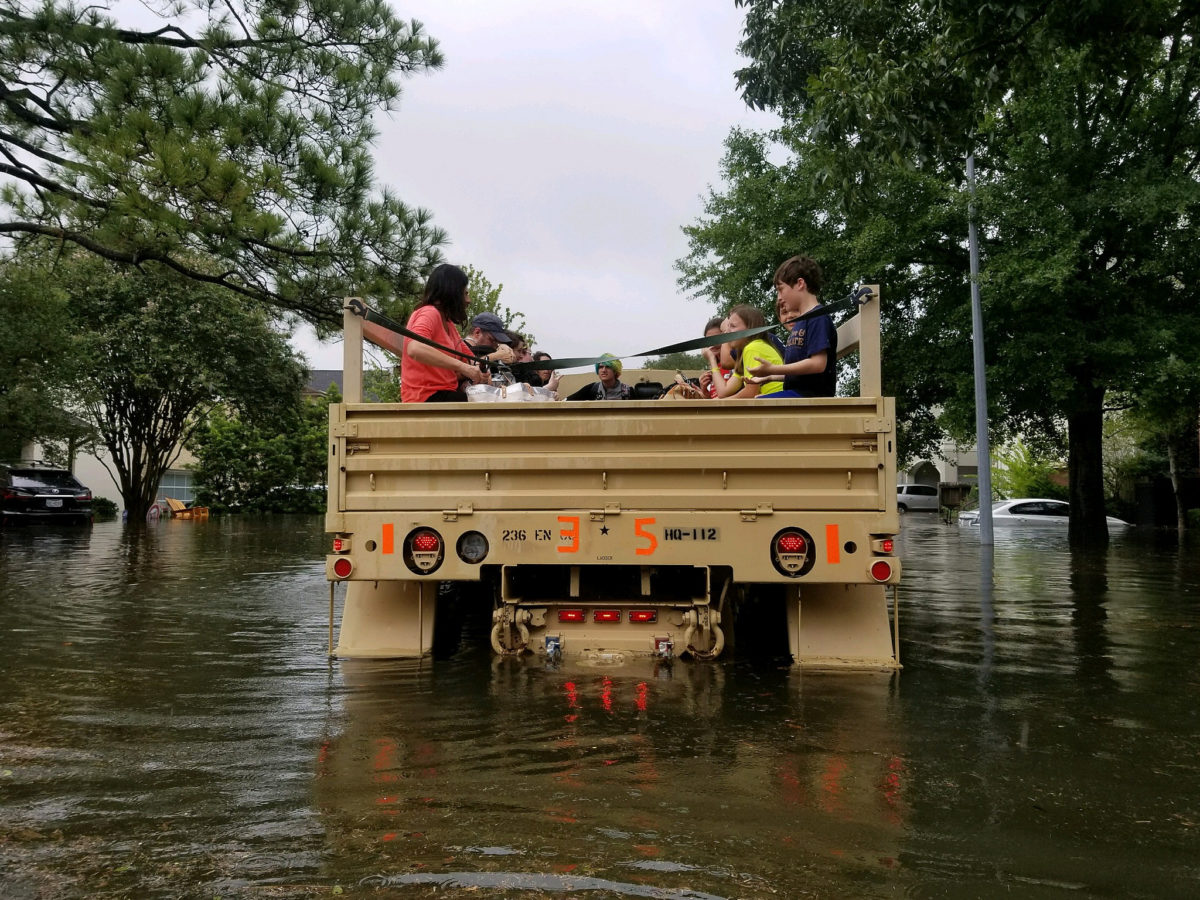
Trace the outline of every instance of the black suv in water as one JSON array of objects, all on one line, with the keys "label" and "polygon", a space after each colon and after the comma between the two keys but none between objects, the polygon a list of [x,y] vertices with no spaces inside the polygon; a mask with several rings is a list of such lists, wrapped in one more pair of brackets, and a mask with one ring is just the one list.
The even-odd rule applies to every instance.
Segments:
[{"label": "black suv in water", "polygon": [[0,465],[0,525],[5,526],[20,522],[91,524],[93,520],[91,490],[83,485],[68,470],[38,466],[12,466]]}]

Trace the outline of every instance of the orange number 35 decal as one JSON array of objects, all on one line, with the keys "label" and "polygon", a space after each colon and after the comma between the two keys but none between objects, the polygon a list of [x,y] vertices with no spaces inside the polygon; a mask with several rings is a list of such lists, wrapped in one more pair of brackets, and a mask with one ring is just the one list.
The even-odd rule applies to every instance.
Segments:
[{"label": "orange number 35 decal", "polygon": [[650,518],[641,518],[635,519],[634,526],[635,534],[639,537],[649,540],[649,545],[645,547],[635,549],[636,555],[652,555],[656,550],[658,543],[656,536],[642,528],[646,525],[651,525],[655,523],[656,519],[652,517]]}]

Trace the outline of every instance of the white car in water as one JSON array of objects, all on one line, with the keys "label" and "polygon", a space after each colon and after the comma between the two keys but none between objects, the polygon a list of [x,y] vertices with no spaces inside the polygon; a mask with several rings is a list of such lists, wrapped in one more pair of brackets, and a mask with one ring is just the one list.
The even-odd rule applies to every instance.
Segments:
[{"label": "white car in water", "polygon": [[936,486],[917,484],[904,484],[897,486],[897,507],[900,512],[907,512],[913,510],[939,511],[939,492]]},{"label": "white car in water", "polygon": [[[1069,504],[1059,500],[1031,498],[1020,498],[995,502],[992,507],[992,524],[997,527],[1018,526],[1045,527],[1066,529],[1069,521]],[[958,521],[959,525],[979,527],[979,509],[959,512]],[[1109,527],[1128,527],[1129,523],[1114,517],[1106,517]]]}]

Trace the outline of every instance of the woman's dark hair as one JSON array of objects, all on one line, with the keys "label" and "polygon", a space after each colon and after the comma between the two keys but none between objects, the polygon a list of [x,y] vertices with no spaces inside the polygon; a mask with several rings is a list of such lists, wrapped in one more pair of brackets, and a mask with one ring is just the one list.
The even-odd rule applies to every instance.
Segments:
[{"label": "woman's dark hair", "polygon": [[449,320],[460,325],[466,321],[468,276],[461,268],[450,264],[441,264],[434,269],[426,282],[421,305],[433,305]]},{"label": "woman's dark hair", "polygon": [[552,355],[545,351],[538,351],[533,354],[533,361],[539,361],[547,359],[552,359]]}]

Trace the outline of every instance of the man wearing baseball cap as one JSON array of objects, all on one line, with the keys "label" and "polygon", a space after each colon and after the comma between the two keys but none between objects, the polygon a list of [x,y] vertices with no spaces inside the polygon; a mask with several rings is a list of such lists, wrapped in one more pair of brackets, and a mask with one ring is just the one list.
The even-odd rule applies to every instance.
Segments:
[{"label": "man wearing baseball cap", "polygon": [[511,347],[512,339],[505,329],[502,321],[493,313],[485,311],[477,314],[470,321],[465,339],[467,343],[478,356],[486,355],[502,347],[509,351],[509,359],[497,359],[501,362],[511,362]]}]

